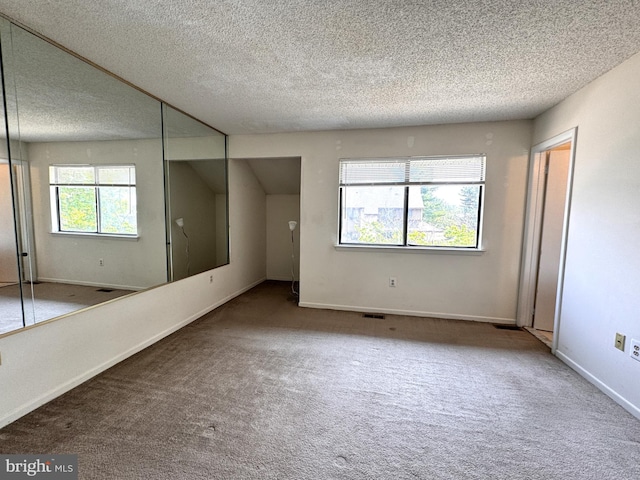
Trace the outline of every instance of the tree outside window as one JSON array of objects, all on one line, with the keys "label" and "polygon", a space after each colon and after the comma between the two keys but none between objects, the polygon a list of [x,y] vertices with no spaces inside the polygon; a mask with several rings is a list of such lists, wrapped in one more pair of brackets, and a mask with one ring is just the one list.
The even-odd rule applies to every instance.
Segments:
[{"label": "tree outside window", "polygon": [[111,235],[137,235],[137,213],[135,171],[135,166],[131,165],[103,166],[91,165],[52,165],[50,169],[50,183],[53,231],[57,232],[102,234]]},{"label": "tree outside window", "polygon": [[341,211],[340,244],[385,245],[426,247],[480,248],[480,224],[484,183],[485,156],[460,157],[416,157],[392,159],[341,159],[340,198]]}]

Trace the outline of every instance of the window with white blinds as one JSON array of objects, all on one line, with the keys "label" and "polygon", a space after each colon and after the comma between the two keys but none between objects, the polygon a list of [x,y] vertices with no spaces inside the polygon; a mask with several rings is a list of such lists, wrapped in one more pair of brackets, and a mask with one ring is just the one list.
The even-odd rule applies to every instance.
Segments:
[{"label": "window with white blinds", "polygon": [[485,156],[466,156],[464,157],[414,157],[394,159],[341,159],[340,164],[340,185],[393,185],[464,182],[465,183],[483,183],[485,178]]},{"label": "window with white blinds", "polygon": [[479,249],[486,162],[485,155],[456,156],[340,159],[340,227],[339,238],[341,244],[468,248]]},{"label": "window with white blinds", "polygon": [[49,167],[50,181],[52,231],[62,233],[77,233],[131,236],[137,235],[136,173],[134,165],[52,165]]}]

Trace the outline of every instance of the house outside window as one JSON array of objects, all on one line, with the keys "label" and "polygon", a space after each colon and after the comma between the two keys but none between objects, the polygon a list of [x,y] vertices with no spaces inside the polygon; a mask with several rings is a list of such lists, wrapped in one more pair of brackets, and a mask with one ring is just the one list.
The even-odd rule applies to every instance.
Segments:
[{"label": "house outside window", "polygon": [[76,233],[133,236],[137,235],[136,177],[134,165],[52,165],[49,170],[51,203],[52,231],[60,233]]},{"label": "house outside window", "polygon": [[345,245],[367,245],[417,247],[440,247],[470,249],[480,249],[486,156],[482,155],[431,157],[409,157],[374,159],[340,159],[340,222],[339,243]]}]

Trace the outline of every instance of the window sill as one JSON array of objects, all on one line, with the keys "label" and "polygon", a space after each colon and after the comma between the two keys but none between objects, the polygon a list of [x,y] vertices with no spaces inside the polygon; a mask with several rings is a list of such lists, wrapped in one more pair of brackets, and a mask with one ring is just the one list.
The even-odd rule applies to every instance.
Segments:
[{"label": "window sill", "polygon": [[66,237],[76,237],[91,238],[95,239],[99,238],[103,239],[115,239],[119,240],[136,241],[140,238],[138,235],[130,235],[108,234],[85,233],[75,232],[58,232],[54,231],[49,233],[52,235]]},{"label": "window sill", "polygon": [[409,247],[401,246],[360,245],[337,244],[333,247],[339,251],[359,251],[382,252],[424,254],[468,255],[481,255],[486,251],[481,248],[464,248],[442,247],[423,247],[413,246]]}]

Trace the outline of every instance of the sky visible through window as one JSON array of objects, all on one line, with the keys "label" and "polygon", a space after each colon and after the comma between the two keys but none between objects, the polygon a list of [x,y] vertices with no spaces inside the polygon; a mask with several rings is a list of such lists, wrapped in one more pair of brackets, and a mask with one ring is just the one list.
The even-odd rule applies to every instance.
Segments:
[{"label": "sky visible through window", "polygon": [[340,242],[354,244],[478,248],[479,242],[480,224],[485,165],[485,156],[449,157],[417,157],[390,159],[351,159],[341,160],[340,171],[341,218],[340,227]]},{"label": "sky visible through window", "polygon": [[122,235],[137,235],[137,207],[134,165],[101,166],[76,166],[54,165],[50,167],[50,179],[52,214],[52,231]]}]

